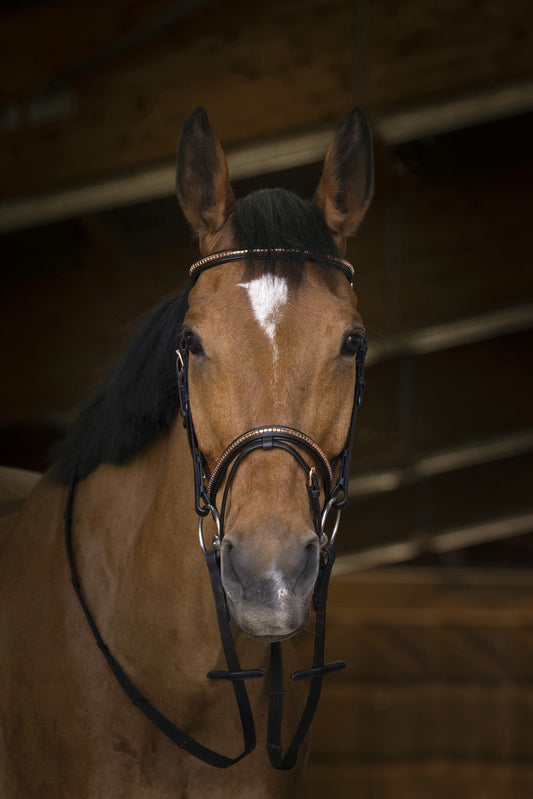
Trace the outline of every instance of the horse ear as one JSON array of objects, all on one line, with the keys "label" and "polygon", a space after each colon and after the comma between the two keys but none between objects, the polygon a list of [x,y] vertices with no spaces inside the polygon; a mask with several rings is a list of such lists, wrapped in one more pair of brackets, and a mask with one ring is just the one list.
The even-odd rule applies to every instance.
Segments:
[{"label": "horse ear", "polygon": [[314,202],[333,234],[340,252],[344,253],[346,245],[345,238],[355,233],[369,206],[372,197],[374,184],[372,139],[366,119],[358,108],[354,108],[347,117],[329,148],[325,160],[321,179],[315,194]]},{"label": "horse ear", "polygon": [[227,162],[222,148],[210,126],[206,111],[199,106],[186,121],[178,144],[176,186],[179,202],[188,221],[199,237],[202,254],[230,246],[232,235],[231,215],[233,204],[233,193],[229,182]]}]

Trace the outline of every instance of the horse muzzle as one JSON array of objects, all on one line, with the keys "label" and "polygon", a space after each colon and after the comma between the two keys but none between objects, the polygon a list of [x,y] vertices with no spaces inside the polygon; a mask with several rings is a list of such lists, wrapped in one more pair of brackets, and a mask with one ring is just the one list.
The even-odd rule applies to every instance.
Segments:
[{"label": "horse muzzle", "polygon": [[258,536],[262,546],[255,541],[246,541],[246,536],[233,539],[230,533],[223,539],[221,549],[221,577],[231,618],[241,631],[258,640],[269,642],[285,639],[297,633],[308,621],[310,604],[319,569],[319,543],[316,535],[311,533],[303,537],[291,537],[292,546],[280,548],[270,559],[270,565],[265,570],[265,537]]}]

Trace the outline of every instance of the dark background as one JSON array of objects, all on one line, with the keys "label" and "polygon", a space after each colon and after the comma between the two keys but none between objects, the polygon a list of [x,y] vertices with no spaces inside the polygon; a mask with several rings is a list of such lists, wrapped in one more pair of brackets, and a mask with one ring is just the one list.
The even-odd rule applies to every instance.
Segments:
[{"label": "dark background", "polygon": [[108,0],[1,2],[0,161],[0,271],[2,283],[1,341],[0,464],[45,470],[49,448],[60,437],[83,397],[112,365],[142,313],[164,295],[178,291],[197,250],[173,198],[173,161],[179,130],[194,106],[203,104],[228,155],[236,195],[257,187],[279,185],[312,196],[327,142],[354,103],[362,106],[374,131],[377,177],[375,201],[348,255],[357,268],[357,290],[370,341],[367,389],[358,427],[350,501],[339,537],[338,593],[333,595],[332,640],[351,652],[351,666],[325,703],[310,771],[317,787],[339,797],[533,797],[533,673],[530,667],[533,643],[532,369],[533,38],[530,5],[524,1],[418,0],[278,0],[260,5],[241,2]]}]

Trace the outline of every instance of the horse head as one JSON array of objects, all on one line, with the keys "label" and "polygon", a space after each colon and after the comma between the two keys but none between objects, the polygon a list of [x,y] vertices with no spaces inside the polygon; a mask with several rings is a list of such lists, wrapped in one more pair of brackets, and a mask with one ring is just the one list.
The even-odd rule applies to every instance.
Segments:
[{"label": "horse head", "polygon": [[235,201],[228,177],[227,161],[202,109],[197,109],[186,122],[178,148],[177,191],[183,212],[198,236],[202,257],[230,250],[267,251],[267,257],[238,258],[201,272],[190,291],[182,335],[188,351],[188,386],[192,419],[207,478],[221,470],[221,457],[249,431],[281,427],[299,433],[289,446],[270,447],[264,434],[258,447],[238,453],[219,480],[214,503],[223,496],[223,526],[220,549],[222,582],[232,620],[242,631],[259,640],[272,641],[290,637],[306,624],[319,565],[320,540],[310,504],[308,487],[312,483],[324,496],[328,479],[326,462],[334,475],[350,429],[356,377],[356,356],[364,329],[351,285],[341,271],[328,265],[328,257],[341,260],[347,236],[354,235],[370,203],[373,188],[372,145],[366,122],[358,110],[352,111],[329,148],[313,203],[305,201],[288,192],[276,189],[257,192]]}]

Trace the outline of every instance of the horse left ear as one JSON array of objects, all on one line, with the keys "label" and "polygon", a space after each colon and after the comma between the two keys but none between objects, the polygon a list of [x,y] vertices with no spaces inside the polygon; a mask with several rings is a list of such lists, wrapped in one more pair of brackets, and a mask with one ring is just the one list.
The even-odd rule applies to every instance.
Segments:
[{"label": "horse left ear", "polygon": [[374,179],[372,139],[366,119],[358,108],[354,108],[347,117],[329,148],[325,159],[322,176],[314,198],[315,205],[323,216],[335,239],[341,255],[345,252],[346,245],[345,238],[354,235],[370,204],[373,195]]},{"label": "horse left ear", "polygon": [[227,162],[223,151],[209,123],[207,115],[203,108],[198,107],[186,121],[178,145],[176,183],[177,195],[185,216],[200,239],[200,248],[203,255],[232,245],[232,231],[231,214],[233,206],[233,194],[229,180]]}]

